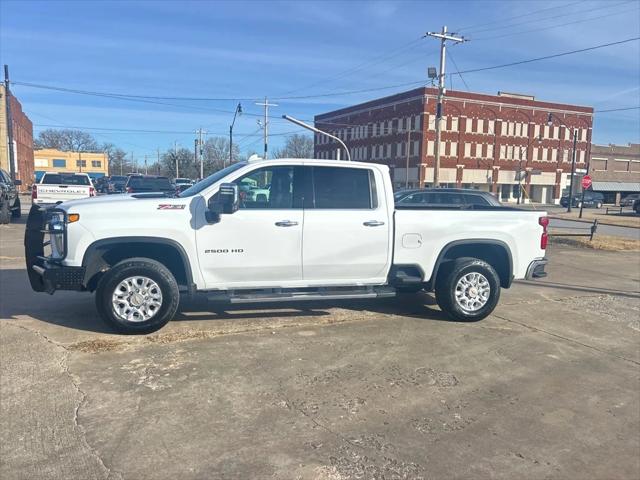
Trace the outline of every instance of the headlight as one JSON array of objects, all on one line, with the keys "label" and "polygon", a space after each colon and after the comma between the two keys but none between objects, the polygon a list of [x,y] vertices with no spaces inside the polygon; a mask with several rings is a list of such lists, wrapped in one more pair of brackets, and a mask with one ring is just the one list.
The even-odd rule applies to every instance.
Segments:
[{"label": "headlight", "polygon": [[48,224],[50,247],[51,245],[51,258],[60,258],[64,256],[64,232],[65,228],[64,219],[64,214],[61,212],[51,212],[49,218]]}]

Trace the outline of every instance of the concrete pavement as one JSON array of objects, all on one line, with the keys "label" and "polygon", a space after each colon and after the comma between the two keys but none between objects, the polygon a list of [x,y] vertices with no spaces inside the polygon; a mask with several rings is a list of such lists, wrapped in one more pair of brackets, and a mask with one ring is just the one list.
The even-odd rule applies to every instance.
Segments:
[{"label": "concrete pavement", "polygon": [[133,337],[115,335],[96,316],[92,295],[77,293],[35,294],[29,290],[21,256],[22,225],[0,226],[0,402],[3,427],[0,431],[0,478],[106,478],[119,479],[282,478],[287,479],[418,478],[590,478],[623,479],[640,477],[640,265],[636,254],[555,248],[550,251],[550,276],[542,282],[522,282],[503,292],[500,306],[490,318],[473,324],[450,322],[441,315],[430,296],[409,296],[377,302],[344,302],[336,306],[312,304],[222,308],[199,302],[183,303],[179,317],[156,335]]}]

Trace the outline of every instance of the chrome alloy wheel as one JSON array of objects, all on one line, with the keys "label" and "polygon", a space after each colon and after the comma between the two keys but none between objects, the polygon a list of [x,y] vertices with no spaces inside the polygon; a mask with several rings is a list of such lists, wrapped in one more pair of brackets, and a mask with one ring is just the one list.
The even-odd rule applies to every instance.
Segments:
[{"label": "chrome alloy wheel", "polygon": [[486,305],[489,299],[491,290],[489,282],[485,276],[476,272],[470,272],[461,277],[458,281],[455,288],[455,299],[460,308],[466,312],[476,312]]},{"label": "chrome alloy wheel", "polygon": [[117,316],[126,321],[133,322],[143,322],[149,320],[155,316],[161,307],[163,298],[161,290],[157,283],[148,277],[140,276],[134,276],[123,279],[117,286],[112,296],[112,306]]}]

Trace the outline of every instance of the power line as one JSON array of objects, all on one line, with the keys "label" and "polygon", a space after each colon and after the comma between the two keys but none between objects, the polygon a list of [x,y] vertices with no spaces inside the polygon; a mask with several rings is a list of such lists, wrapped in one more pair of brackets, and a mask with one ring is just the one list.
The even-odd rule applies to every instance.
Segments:
[{"label": "power line", "polygon": [[546,56],[499,65],[468,70],[454,73],[461,74],[472,73],[502,68],[535,62],[538,61],[550,59],[588,51],[592,51],[598,49],[630,42],[640,40],[640,36],[627,39],[594,46]]},{"label": "power line", "polygon": [[[521,22],[514,23],[500,26],[499,29],[508,29],[519,26],[551,19],[551,20],[564,17],[576,15],[576,12],[570,12],[562,14],[554,14],[554,15],[542,18],[526,20]],[[600,6],[578,12],[577,13],[582,14],[600,10],[613,8],[630,3],[633,3],[633,1],[625,1],[613,5],[609,4],[603,5],[605,6]],[[489,31],[492,31],[499,27],[492,27],[479,30],[477,30],[472,34],[476,34]]]},{"label": "power line", "polygon": [[552,10],[556,10],[565,8],[582,3],[581,1],[576,1],[560,6],[555,6],[542,9],[514,16],[507,17],[489,22],[467,26],[457,29],[457,31],[465,31],[474,29],[478,27],[483,27],[489,25],[493,25],[507,21],[525,17],[528,16],[534,16],[539,13]]},{"label": "power line", "polygon": [[[91,131],[96,130],[100,132],[129,133],[136,134],[140,133],[149,134],[169,134],[192,135],[193,131],[154,130],[134,129],[126,129],[103,127],[73,126],[49,124],[35,124],[32,126],[39,128],[62,128]],[[274,134],[269,135],[285,135],[299,132],[301,130],[297,130],[293,131]],[[209,132],[210,135],[222,136],[226,136],[228,133],[219,133]],[[256,136],[255,132],[253,133],[242,133],[238,135],[251,136]]]},{"label": "power line", "polygon": [[594,113],[606,113],[611,112],[624,111],[635,110],[640,109],[640,106],[635,106],[631,107],[625,107],[608,109],[600,110],[595,110]]},{"label": "power line", "polygon": [[603,15],[581,19],[569,22],[566,22],[549,26],[532,29],[497,35],[474,38],[473,41],[478,41],[502,38],[536,32],[582,23],[601,19],[626,13],[637,10],[637,7],[632,9],[624,10]]},{"label": "power line", "polygon": [[285,92],[280,95],[286,95],[315,87],[324,83],[329,83],[338,79],[343,78],[363,69],[377,64],[384,60],[397,55],[398,53],[411,48],[415,45],[419,44],[422,38],[417,38],[405,44],[390,50],[380,55],[379,55],[337,74],[315,82],[305,87],[299,88]]}]

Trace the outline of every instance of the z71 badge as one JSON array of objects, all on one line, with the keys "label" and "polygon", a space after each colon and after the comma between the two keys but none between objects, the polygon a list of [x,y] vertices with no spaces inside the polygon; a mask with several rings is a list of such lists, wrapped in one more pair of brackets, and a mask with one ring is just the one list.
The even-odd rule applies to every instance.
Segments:
[{"label": "z71 badge", "polygon": [[160,204],[157,209],[160,210],[173,210],[184,209],[186,205],[182,204]]}]

